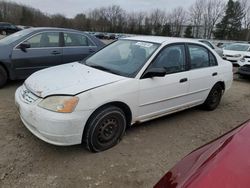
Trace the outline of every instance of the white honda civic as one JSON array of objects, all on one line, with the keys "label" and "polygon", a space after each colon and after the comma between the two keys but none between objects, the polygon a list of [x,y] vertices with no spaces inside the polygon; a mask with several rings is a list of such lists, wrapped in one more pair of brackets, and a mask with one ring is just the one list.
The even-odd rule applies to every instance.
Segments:
[{"label": "white honda civic", "polygon": [[187,39],[146,36],[139,36],[119,40],[109,45],[85,60],[42,70],[31,75],[22,86],[17,89],[15,96],[15,100],[23,123],[33,134],[46,142],[56,145],[71,145],[84,143],[91,152],[102,151],[112,147],[120,141],[127,127],[136,123],[146,121],[198,105],[202,105],[204,109],[213,110],[217,107],[224,92],[231,87],[233,75],[231,63],[220,58],[218,54],[202,43]]}]

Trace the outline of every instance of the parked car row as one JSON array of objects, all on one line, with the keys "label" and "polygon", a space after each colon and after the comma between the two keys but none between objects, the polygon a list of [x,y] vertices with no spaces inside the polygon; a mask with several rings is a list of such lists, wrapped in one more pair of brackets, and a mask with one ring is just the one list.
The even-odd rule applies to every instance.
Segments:
[{"label": "parked car row", "polygon": [[79,61],[85,58],[105,46],[106,45],[95,37],[83,32],[78,31],[69,29],[51,28],[30,28],[18,32],[4,38],[0,40],[0,87],[4,86],[8,79],[13,80],[26,78],[33,73],[39,70],[49,67],[75,61]]},{"label": "parked car row", "polygon": [[93,35],[98,38],[100,39],[113,40],[121,38],[124,38],[128,36],[128,35],[123,34],[109,33],[94,32],[89,32],[89,34]]},{"label": "parked car row", "polygon": [[224,48],[223,49],[223,59],[230,61],[233,65],[238,66],[239,66],[238,72],[241,76],[246,77],[250,77],[250,44],[244,43],[233,43],[229,45],[228,45]]}]

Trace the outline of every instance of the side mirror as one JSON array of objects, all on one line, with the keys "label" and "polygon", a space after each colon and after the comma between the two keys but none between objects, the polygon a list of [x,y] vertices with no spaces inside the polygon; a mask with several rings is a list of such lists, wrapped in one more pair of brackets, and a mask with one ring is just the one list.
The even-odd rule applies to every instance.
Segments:
[{"label": "side mirror", "polygon": [[26,42],[24,42],[19,45],[19,46],[22,51],[27,52],[27,50],[26,49],[31,47],[30,43]]},{"label": "side mirror", "polygon": [[146,71],[143,75],[143,78],[147,78],[160,77],[164,77],[166,74],[166,70],[163,68],[151,68],[147,70]]}]

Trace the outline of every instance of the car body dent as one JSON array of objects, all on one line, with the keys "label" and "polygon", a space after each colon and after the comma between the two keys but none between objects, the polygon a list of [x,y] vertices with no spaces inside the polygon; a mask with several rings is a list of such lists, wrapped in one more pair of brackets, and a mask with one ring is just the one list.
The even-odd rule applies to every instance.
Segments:
[{"label": "car body dent", "polygon": [[[45,69],[35,73],[25,81],[26,87],[38,96],[44,98],[51,95],[61,94],[62,95],[75,95],[90,89],[104,85],[124,79],[124,77],[119,76],[112,74],[107,73],[84,65],[77,62],[73,63],[70,63],[63,66],[61,65],[47,69]],[[91,79],[94,77],[96,79]]]}]

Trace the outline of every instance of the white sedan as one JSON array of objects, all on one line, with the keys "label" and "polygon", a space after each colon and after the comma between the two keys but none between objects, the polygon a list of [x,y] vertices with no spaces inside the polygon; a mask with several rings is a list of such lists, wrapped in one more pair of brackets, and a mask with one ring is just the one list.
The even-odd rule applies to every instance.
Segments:
[{"label": "white sedan", "polygon": [[223,49],[223,59],[227,60],[233,63],[234,64],[239,66],[250,65],[250,44],[242,43],[237,43],[229,45]]},{"label": "white sedan", "polygon": [[46,142],[56,145],[71,145],[84,143],[90,151],[97,152],[109,149],[120,141],[127,127],[136,123],[146,121],[195,106],[201,105],[208,110],[214,110],[218,105],[224,92],[231,87],[233,71],[231,63],[220,58],[218,54],[208,48],[204,44],[185,39],[161,37],[139,36],[119,40],[109,45],[82,62],[76,62],[47,69],[37,72],[30,76],[21,87],[16,90],[15,100],[23,123],[33,134]]}]

